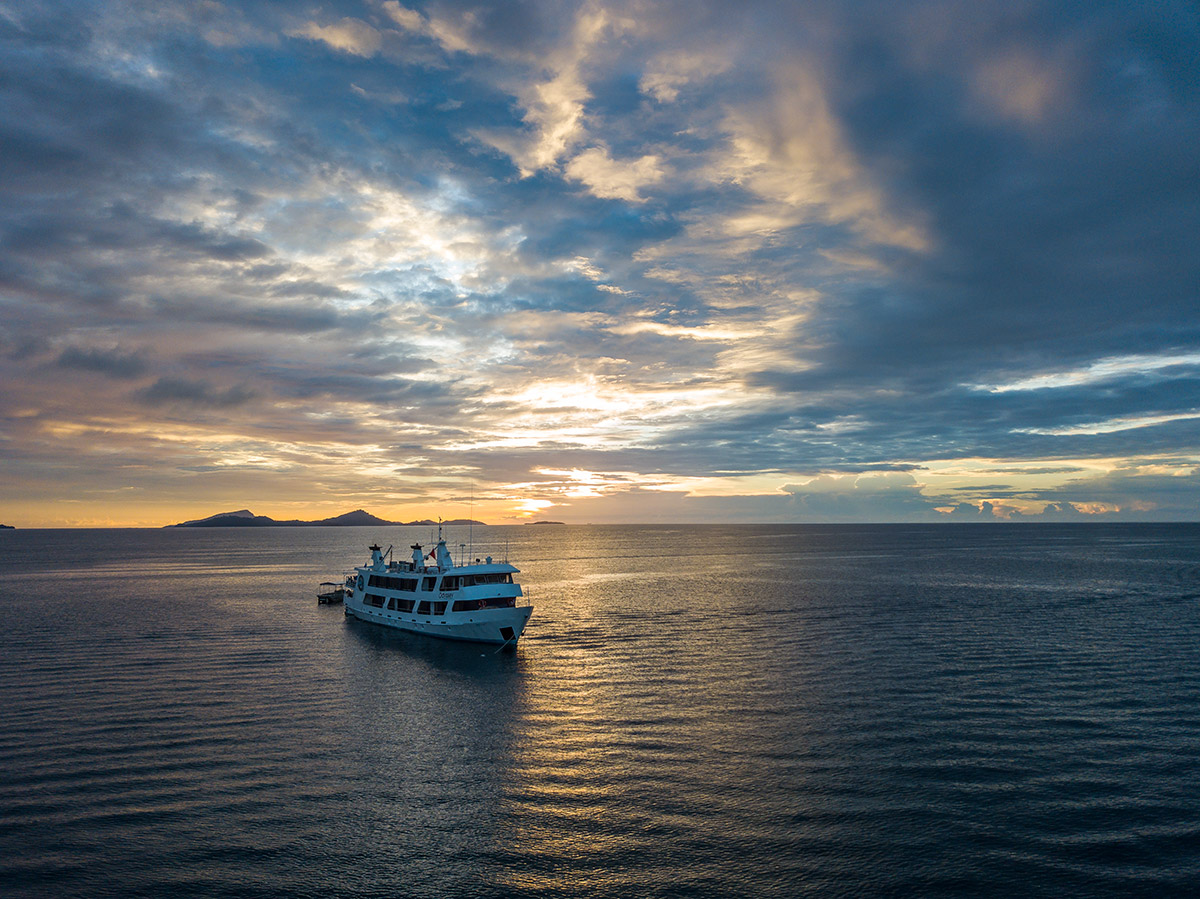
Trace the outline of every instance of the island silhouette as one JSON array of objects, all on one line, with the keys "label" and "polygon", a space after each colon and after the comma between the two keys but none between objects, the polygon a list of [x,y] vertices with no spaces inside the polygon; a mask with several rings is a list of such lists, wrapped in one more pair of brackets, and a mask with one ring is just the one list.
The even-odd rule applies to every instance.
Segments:
[{"label": "island silhouette", "polygon": [[[189,527],[201,528],[220,527],[335,527],[358,526],[427,526],[438,525],[437,521],[426,519],[406,522],[384,520],[361,509],[330,518],[315,520],[276,520],[266,516],[255,515],[248,509],[219,513],[209,517],[165,526],[170,528]],[[455,526],[478,524],[486,526],[485,522],[469,519],[455,519],[440,522],[442,525]]]}]

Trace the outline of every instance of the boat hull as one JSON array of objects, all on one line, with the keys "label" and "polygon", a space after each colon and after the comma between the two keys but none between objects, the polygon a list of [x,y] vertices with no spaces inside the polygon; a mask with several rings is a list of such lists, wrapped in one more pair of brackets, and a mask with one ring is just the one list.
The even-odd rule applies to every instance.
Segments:
[{"label": "boat hull", "polygon": [[470,613],[455,613],[444,620],[374,609],[347,604],[345,608],[346,614],[363,621],[402,631],[448,640],[495,645],[514,644],[521,635],[533,611],[532,606],[482,610]]}]

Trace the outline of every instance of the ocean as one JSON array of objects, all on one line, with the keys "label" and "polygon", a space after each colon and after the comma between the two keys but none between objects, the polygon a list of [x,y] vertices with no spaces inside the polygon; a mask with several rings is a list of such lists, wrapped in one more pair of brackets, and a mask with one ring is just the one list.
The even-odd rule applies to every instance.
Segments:
[{"label": "ocean", "polygon": [[0,530],[0,895],[22,896],[417,897],[1186,896],[1200,892],[1200,525],[970,525],[921,526],[484,526],[448,536],[517,565],[536,611],[515,653],[386,631],[316,603],[317,584],[366,561],[368,545],[428,542],[429,528]]}]

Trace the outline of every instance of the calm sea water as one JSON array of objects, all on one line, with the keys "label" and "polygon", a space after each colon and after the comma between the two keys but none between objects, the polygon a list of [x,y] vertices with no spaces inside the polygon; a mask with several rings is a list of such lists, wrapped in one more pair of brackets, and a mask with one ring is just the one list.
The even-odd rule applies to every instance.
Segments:
[{"label": "calm sea water", "polygon": [[475,554],[508,555],[520,568],[537,610],[515,654],[383,631],[315,603],[316,585],[365,560],[367,544],[427,541],[429,529],[101,530],[0,532],[0,892],[7,896],[583,896],[1107,896],[1196,894],[1200,880],[1200,526],[540,527],[474,529]]}]

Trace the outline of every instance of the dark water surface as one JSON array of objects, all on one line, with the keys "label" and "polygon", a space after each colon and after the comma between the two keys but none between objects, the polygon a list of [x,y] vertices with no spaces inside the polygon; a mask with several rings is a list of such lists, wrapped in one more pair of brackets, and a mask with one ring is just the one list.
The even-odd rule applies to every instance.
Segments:
[{"label": "dark water surface", "polygon": [[1069,896],[1191,895],[1200,887],[1200,526],[968,526],[522,527],[475,529],[475,552],[506,553],[520,568],[537,610],[516,654],[383,631],[315,603],[316,585],[365,560],[367,544],[426,541],[428,528],[0,531],[0,894],[7,896]]}]

